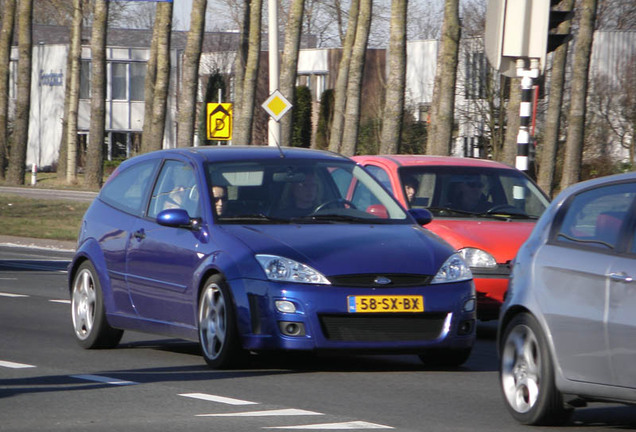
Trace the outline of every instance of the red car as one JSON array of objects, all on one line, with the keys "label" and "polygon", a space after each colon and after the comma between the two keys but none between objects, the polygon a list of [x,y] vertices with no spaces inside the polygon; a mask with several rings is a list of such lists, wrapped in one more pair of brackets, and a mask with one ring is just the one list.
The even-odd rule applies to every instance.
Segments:
[{"label": "red car", "polygon": [[469,265],[473,273],[478,299],[477,315],[480,320],[496,319],[507,288],[512,261],[523,242],[528,238],[537,220],[549,203],[549,199],[531,179],[520,171],[502,163],[488,160],[467,158],[412,155],[382,155],[378,156],[357,156],[353,158],[379,180],[406,208],[427,208],[435,217],[426,227],[444,239],[460,252]]}]

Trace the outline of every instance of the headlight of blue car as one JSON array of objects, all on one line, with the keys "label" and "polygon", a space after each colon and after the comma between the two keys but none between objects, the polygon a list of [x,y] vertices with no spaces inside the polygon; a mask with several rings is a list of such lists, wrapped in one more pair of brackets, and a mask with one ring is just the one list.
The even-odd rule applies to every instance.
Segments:
[{"label": "headlight of blue car", "polygon": [[262,267],[268,279],[281,282],[288,282],[312,284],[320,284],[331,285],[325,276],[311,267],[296,261],[283,257],[272,255],[259,254],[255,256],[257,260]]}]

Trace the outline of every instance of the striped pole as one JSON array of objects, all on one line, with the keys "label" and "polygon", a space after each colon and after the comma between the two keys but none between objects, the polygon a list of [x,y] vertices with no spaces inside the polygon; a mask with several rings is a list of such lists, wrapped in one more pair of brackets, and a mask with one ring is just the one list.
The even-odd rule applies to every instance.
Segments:
[{"label": "striped pole", "polygon": [[538,77],[539,71],[537,67],[533,67],[529,69],[523,68],[517,68],[517,75],[522,77],[521,84],[520,122],[520,125],[517,138],[517,144],[516,169],[527,172],[529,168],[530,129],[532,113],[533,97],[533,78]]}]

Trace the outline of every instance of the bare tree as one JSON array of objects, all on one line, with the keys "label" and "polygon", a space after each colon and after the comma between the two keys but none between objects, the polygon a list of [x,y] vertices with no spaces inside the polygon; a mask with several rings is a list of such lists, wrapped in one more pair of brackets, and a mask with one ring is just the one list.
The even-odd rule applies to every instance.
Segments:
[{"label": "bare tree", "polygon": [[349,77],[349,71],[351,63],[351,55],[356,35],[356,31],[359,13],[360,0],[351,0],[349,12],[349,18],[340,62],[334,92],[333,118],[331,128],[329,140],[329,150],[335,152],[339,152],[342,144],[342,134],[344,123],[344,115],[346,104],[347,88],[347,84]]},{"label": "bare tree", "polygon": [[381,139],[380,144],[380,153],[387,154],[393,154],[398,152],[400,143],[404,113],[406,70],[406,44],[407,0],[392,0],[388,68],[389,72],[386,86]]},{"label": "bare tree", "polygon": [[[285,30],[285,37],[284,46],[281,63],[281,74],[279,83],[280,91],[289,101],[293,101],[295,93],[301,33],[302,29],[304,6],[305,0],[292,0],[289,10]],[[292,131],[293,124],[292,119],[293,113],[290,112],[281,119],[281,144],[285,146],[291,145]]]},{"label": "bare tree", "polygon": [[199,67],[205,24],[205,20],[207,4],[207,0],[194,0],[192,6],[190,25],[184,54],[182,80],[182,88],[179,99],[177,147],[187,147],[192,146],[193,142],[196,117],[196,101],[199,78]]},{"label": "bare tree", "polygon": [[430,154],[445,155],[450,154],[450,150],[454,120],[454,111],[455,91],[460,35],[459,6],[459,0],[445,0],[444,18],[441,35],[440,49],[434,86],[433,98],[430,115],[430,124],[427,142],[427,149]]},{"label": "bare tree", "polygon": [[[553,54],[550,78],[549,97],[547,111],[545,118],[543,141],[539,154],[540,156],[537,179],[538,184],[548,195],[552,195],[553,190],[560,130],[563,98],[565,91],[565,81],[567,61],[568,44],[566,43],[558,47]],[[566,34],[570,32],[571,26],[571,20],[566,20],[557,27],[557,33],[562,34]],[[562,0],[561,7],[565,10],[571,10],[574,6],[574,0]]]},{"label": "bare tree", "polygon": [[570,101],[570,109],[568,119],[568,133],[566,141],[563,171],[560,186],[561,190],[580,180],[585,123],[586,100],[587,94],[589,65],[594,31],[597,0],[581,0],[580,5],[581,13],[579,23],[579,29],[574,48],[573,66]]},{"label": "bare tree", "polygon": [[[151,80],[146,86],[145,100],[146,98],[144,125],[142,141],[142,151],[145,152],[162,149],[163,145],[171,65],[170,58],[170,43],[173,2],[161,2],[157,4],[155,25],[153,31],[153,39],[151,43],[151,50],[146,80]],[[154,71],[150,71],[151,67]]]},{"label": "bare tree", "polygon": [[509,97],[505,115],[506,125],[503,148],[499,160],[514,166],[518,150],[518,135],[520,124],[520,106],[522,97],[521,78],[512,78],[510,84]]},{"label": "bare tree", "polygon": [[103,180],[103,147],[105,139],[105,124],[106,74],[106,47],[108,12],[108,0],[96,0],[93,9],[93,21],[91,37],[91,111],[85,171],[85,184],[89,187],[101,187]]},{"label": "bare tree", "polygon": [[13,133],[11,138],[11,147],[7,177],[7,184],[21,185],[24,183],[26,155],[28,142],[28,136],[30,109],[31,87],[32,45],[32,31],[33,5],[32,0],[19,0],[17,14],[18,26],[18,49],[19,53],[16,110]]},{"label": "bare tree", "polygon": [[243,19],[241,20],[239,34],[239,41],[233,67],[234,73],[234,92],[233,123],[234,127],[233,134],[233,139],[237,139],[238,128],[236,126],[240,123],[240,119],[242,104],[242,95],[244,83],[245,71],[248,58],[250,29],[250,20],[251,16],[250,12],[251,0],[245,0],[243,7]]},{"label": "bare tree", "polygon": [[66,179],[68,183],[75,183],[77,179],[78,127],[78,118],[81,54],[81,40],[83,13],[83,4],[84,0],[74,0],[74,12],[71,33],[71,44],[69,53],[70,65],[68,74],[70,77],[69,82],[69,86],[66,91],[68,101],[65,107],[66,116],[66,148],[67,160],[65,164],[66,170]]},{"label": "bare tree", "polygon": [[6,0],[4,6],[4,11],[2,23],[2,27],[0,31],[0,179],[5,179],[5,172],[8,138],[9,110],[9,95],[10,73],[11,43],[13,36],[13,31],[15,18],[16,0]]},{"label": "bare tree", "polygon": [[249,38],[247,59],[241,93],[241,100],[240,113],[234,129],[234,141],[241,144],[250,144],[251,142],[257,79],[258,77],[261,36],[262,0],[250,0],[250,11]]},{"label": "bare tree", "polygon": [[372,0],[361,0],[355,38],[352,51],[347,90],[341,153],[347,156],[355,155],[359,131],[360,109],[361,93],[365,59],[372,14]]}]

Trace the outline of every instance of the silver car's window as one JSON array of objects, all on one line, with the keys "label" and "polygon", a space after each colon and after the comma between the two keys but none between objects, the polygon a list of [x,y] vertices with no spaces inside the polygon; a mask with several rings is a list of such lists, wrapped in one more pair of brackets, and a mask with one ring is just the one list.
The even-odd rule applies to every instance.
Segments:
[{"label": "silver car's window", "polygon": [[559,218],[562,222],[554,234],[556,242],[570,243],[606,249],[614,249],[618,246],[620,239],[619,235],[636,194],[636,184],[615,184],[608,186],[589,190],[575,195],[561,211],[565,213]]}]

